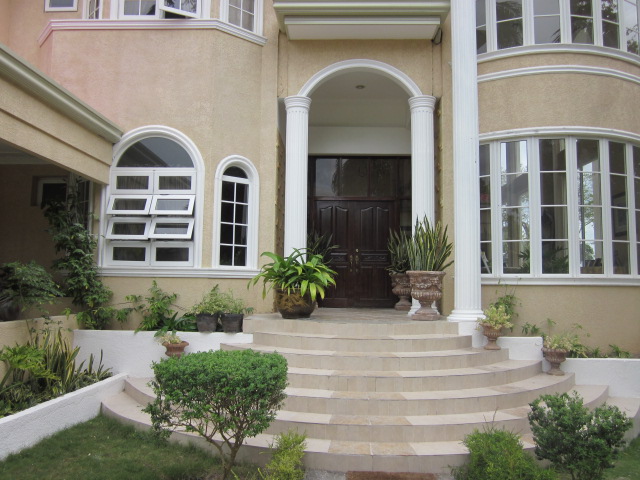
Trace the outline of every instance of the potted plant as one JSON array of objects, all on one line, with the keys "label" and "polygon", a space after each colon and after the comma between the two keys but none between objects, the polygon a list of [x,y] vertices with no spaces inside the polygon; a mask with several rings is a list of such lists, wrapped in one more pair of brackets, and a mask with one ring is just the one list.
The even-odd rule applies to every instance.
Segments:
[{"label": "potted plant", "polygon": [[0,266],[0,321],[15,320],[20,313],[31,307],[37,307],[42,315],[48,314],[41,305],[54,303],[56,297],[62,297],[61,292],[49,273],[40,265],[32,261],[26,264],[18,262],[5,263]]},{"label": "potted plant", "polygon": [[556,322],[549,318],[547,320],[547,327],[548,333],[543,335],[543,345],[542,350],[544,358],[549,362],[551,367],[547,374],[560,376],[565,374],[560,368],[560,364],[564,362],[568,355],[577,356],[586,356],[587,347],[581,341],[576,331],[583,328],[578,324],[574,324],[570,330],[559,334],[551,334],[552,327],[556,326]]},{"label": "potted plant", "polygon": [[445,274],[444,269],[451,265],[454,261],[448,261],[452,251],[452,243],[448,242],[447,230],[439,221],[433,227],[425,215],[422,221],[416,221],[412,242],[408,242],[408,254],[410,270],[407,271],[411,285],[411,296],[420,302],[421,307],[412,315],[412,320],[439,320],[442,316],[432,307],[432,303],[441,299],[442,295],[442,280]]},{"label": "potted plant", "polygon": [[199,332],[215,332],[217,328],[219,316],[225,309],[225,301],[222,294],[219,290],[219,286],[215,285],[210,291],[205,294],[200,302],[189,309],[187,313],[196,317],[197,328]]},{"label": "potted plant", "polygon": [[389,234],[388,244],[387,244],[390,257],[390,264],[387,268],[391,277],[392,287],[392,292],[399,297],[399,301],[395,304],[394,309],[401,311],[409,311],[411,307],[411,289],[409,277],[406,272],[408,271],[410,266],[409,261],[408,248],[411,241],[411,236],[406,232],[402,231],[398,232],[391,230]]},{"label": "potted plant", "polygon": [[166,350],[165,354],[170,357],[176,357],[180,358],[184,353],[184,349],[190,344],[187,342],[182,340],[176,333],[176,331],[165,331],[159,330],[154,336],[157,341],[164,346]]},{"label": "potted plant", "polygon": [[335,284],[334,276],[337,274],[323,262],[321,255],[317,254],[307,255],[306,250],[295,249],[287,258],[271,252],[265,252],[261,255],[273,260],[261,268],[260,273],[251,279],[248,286],[254,285],[262,279],[263,285],[263,299],[271,288],[276,288],[276,307],[284,318],[309,318],[314,309],[317,297],[324,298],[325,290],[330,286]]},{"label": "potted plant", "polygon": [[246,307],[243,299],[235,297],[231,291],[222,294],[223,309],[220,316],[220,320],[222,327],[223,333],[238,333],[242,331],[244,314],[251,314],[254,308]]},{"label": "potted plant", "polygon": [[499,337],[502,336],[502,328],[512,328],[514,324],[510,321],[511,317],[503,304],[492,303],[484,312],[486,318],[478,320],[479,327],[482,327],[483,333],[487,338],[488,342],[484,348],[488,350],[499,350],[502,348],[495,343]]}]

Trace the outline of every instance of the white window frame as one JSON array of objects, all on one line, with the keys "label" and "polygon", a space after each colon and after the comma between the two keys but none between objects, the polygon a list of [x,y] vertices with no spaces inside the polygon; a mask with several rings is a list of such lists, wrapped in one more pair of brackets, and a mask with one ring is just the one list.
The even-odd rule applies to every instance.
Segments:
[{"label": "white window frame", "polygon": [[[145,215],[149,213],[151,203],[152,195],[131,195],[117,194],[110,197],[109,202],[107,209],[107,213],[113,215]],[[114,207],[115,202],[120,199],[146,199],[144,210],[116,210]]]},{"label": "white window frame", "polygon": [[[132,217],[114,216],[109,219],[107,226],[107,232],[105,236],[106,238],[114,240],[144,240],[149,238],[151,219],[143,217]],[[128,223],[145,224],[145,229],[143,235],[132,235],[116,234],[112,233],[113,225],[117,223]]]},{"label": "white window frame", "polygon": [[[253,270],[257,268],[258,258],[259,199],[259,176],[256,168],[247,158],[236,155],[224,158],[217,167],[214,186],[214,194],[213,245],[212,255],[214,267],[226,270]],[[222,182],[226,180],[248,184],[247,241],[246,266],[232,266],[220,264],[220,249],[221,245],[220,238],[222,192]],[[229,177],[224,176],[224,172],[231,167],[238,167],[246,173],[247,178]]]},{"label": "white window frame", "polygon": [[[149,213],[152,215],[192,215],[194,207],[195,201],[195,195],[152,195],[151,206]],[[187,209],[185,210],[162,210],[157,208],[157,203],[162,200],[188,200]]]},{"label": "white window frame", "polygon": [[85,0],[83,10],[83,19],[95,20],[102,19],[103,14],[103,10],[104,0],[96,0],[98,3],[98,7],[95,18],[90,17],[91,12],[90,9],[90,0]]},{"label": "white window frame", "polygon": [[220,5],[220,17],[222,20],[230,25],[243,31],[249,31],[257,35],[263,35],[263,0],[255,0],[254,19],[254,26],[253,30],[249,30],[245,29],[241,26],[230,23],[229,18],[229,0],[221,0]]},{"label": "white window frame", "polygon": [[198,0],[197,10],[195,14],[193,13],[170,7],[164,5],[164,0],[156,0],[156,7],[153,15],[128,15],[124,13],[125,0],[112,0],[112,15],[117,12],[117,18],[125,20],[129,19],[133,20],[154,19],[164,19],[162,12],[167,12],[177,14],[182,16],[186,19],[194,19],[209,18],[209,13],[211,6],[211,0]]},{"label": "white window frame", "polygon": [[[106,243],[106,253],[109,264],[117,266],[148,266],[150,261],[151,247],[149,243],[135,241],[112,241]],[[131,261],[113,260],[113,252],[114,248],[129,248],[127,247],[145,249],[145,261]]]},{"label": "white window frame", "polygon": [[76,11],[78,10],[78,6],[77,4],[78,0],[71,0],[71,6],[60,7],[50,6],[51,0],[45,0],[45,12],[65,12]]},{"label": "white window frame", "polygon": [[[151,220],[151,225],[148,236],[149,238],[158,239],[191,239],[194,226],[194,218],[156,217]],[[165,224],[187,224],[187,231],[182,234],[163,234],[155,232],[155,228],[158,223]]]},{"label": "white window frame", "polygon": [[[589,279],[595,282],[611,280],[640,279],[640,269],[638,265],[637,248],[640,238],[636,238],[636,225],[635,212],[640,206],[633,204],[635,198],[633,168],[633,146],[640,147],[640,139],[622,138],[608,138],[578,131],[570,134],[539,133],[501,138],[491,135],[482,135],[490,139],[481,139],[480,144],[489,144],[490,154],[491,209],[491,259],[492,273],[481,273],[482,279],[519,279],[562,280]],[[521,141],[526,141],[528,168],[530,224],[530,273],[504,274],[502,268],[503,246],[501,222],[501,194],[500,144],[504,142]],[[542,241],[540,218],[541,213],[539,139],[565,139],[565,152],[566,164],[569,264],[568,274],[542,273],[541,247]],[[576,146],[578,140],[594,140],[598,142],[600,165],[600,188],[602,199],[603,257],[604,265],[603,273],[581,273],[578,231],[578,196],[577,189],[578,179]],[[629,274],[614,273],[613,259],[612,212],[610,193],[609,142],[625,143],[626,176],[627,185],[628,241],[623,241],[629,245]]]},{"label": "white window frame", "polygon": [[[194,265],[193,252],[193,242],[165,241],[155,241],[150,244],[151,248],[150,263],[151,266],[162,266],[166,267],[170,266],[183,267],[190,267]],[[180,262],[180,261],[171,262],[157,261],[155,259],[157,248],[184,248],[188,250],[189,256],[188,260]]]},{"label": "white window frame", "polygon": [[[196,188],[195,190],[196,183],[195,174],[192,169],[178,169],[172,168],[167,172],[163,172],[162,169],[156,169],[153,178],[152,187],[154,192],[159,195],[165,195],[174,194],[178,195],[191,194],[195,194]],[[160,177],[172,177],[170,176],[181,177],[191,177],[191,185],[190,189],[160,189]]]},{"label": "white window frame", "polygon": [[[618,0],[618,48],[604,46],[602,22],[602,0],[592,0],[593,21],[594,44],[573,43],[571,36],[571,17],[569,0],[559,0],[560,10],[560,30],[561,36],[560,43],[535,43],[534,6],[534,0],[522,0],[523,28],[523,45],[519,47],[513,47],[502,49],[497,49],[497,33],[496,0],[477,0],[485,3],[486,13],[486,34],[487,38],[486,51],[480,54],[480,56],[498,52],[505,52],[524,47],[539,47],[563,45],[574,45],[580,47],[598,47],[610,50],[623,52],[627,54],[637,56],[637,54],[627,51],[626,45],[624,0]],[[640,3],[636,13],[640,18]]]}]

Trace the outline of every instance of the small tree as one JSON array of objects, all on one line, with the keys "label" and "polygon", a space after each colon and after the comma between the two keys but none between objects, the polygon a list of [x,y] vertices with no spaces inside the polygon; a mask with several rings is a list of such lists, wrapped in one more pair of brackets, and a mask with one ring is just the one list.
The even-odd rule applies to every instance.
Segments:
[{"label": "small tree", "polygon": [[538,458],[550,460],[555,468],[570,475],[572,480],[603,480],[605,469],[613,467],[613,461],[617,458],[619,451],[625,444],[623,438],[625,431],[631,427],[632,423],[617,407],[605,404],[591,411],[583,405],[583,399],[575,392],[571,396],[566,393],[555,395],[543,395],[530,404],[532,410],[528,416],[536,445],[535,451]]},{"label": "small tree", "polygon": [[155,376],[152,386],[157,398],[143,410],[151,415],[154,430],[162,436],[167,436],[177,428],[183,428],[187,431],[198,433],[217,449],[223,463],[223,479],[228,479],[237,454],[245,439],[256,436],[269,426],[286,398],[285,390],[287,383],[287,363],[284,357],[276,353],[265,354],[248,350],[236,351],[219,351],[194,353],[179,358],[169,358],[153,365]]},{"label": "small tree", "polygon": [[300,434],[294,430],[290,430],[276,435],[274,444],[271,445],[272,451],[272,457],[266,466],[264,475],[261,471],[260,473],[263,480],[303,480],[305,473],[304,466],[302,460],[305,453],[306,443],[306,434]]}]

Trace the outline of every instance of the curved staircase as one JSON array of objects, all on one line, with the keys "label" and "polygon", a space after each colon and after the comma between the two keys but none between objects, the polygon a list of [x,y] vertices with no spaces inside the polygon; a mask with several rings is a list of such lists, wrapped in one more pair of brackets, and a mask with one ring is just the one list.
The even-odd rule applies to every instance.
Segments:
[{"label": "curved staircase", "polygon": [[[608,399],[608,388],[604,386],[575,386],[573,375],[557,377],[542,373],[541,361],[509,359],[508,350],[492,351],[471,348],[471,337],[457,335],[457,324],[446,322],[413,322],[403,313],[386,310],[356,311],[343,310],[338,318],[328,309],[321,309],[309,320],[285,320],[273,315],[255,315],[244,322],[244,333],[253,333],[253,343],[223,345],[223,349],[252,349],[264,352],[278,352],[286,357],[289,367],[289,383],[286,403],[266,433],[248,441],[243,449],[244,459],[265,464],[266,455],[257,455],[272,442],[272,435],[294,428],[307,434],[306,468],[339,472],[358,471],[448,473],[451,466],[463,463],[467,452],[461,441],[468,434],[491,424],[521,434],[525,448],[532,448],[527,418],[528,403],[543,394],[577,390],[587,405],[597,405]],[[150,424],[149,418],[139,410],[154,397],[145,379],[129,379],[123,393],[104,402],[103,412],[143,427]],[[190,434],[175,434],[183,440],[203,442]],[[637,403],[629,414],[637,416]]]}]

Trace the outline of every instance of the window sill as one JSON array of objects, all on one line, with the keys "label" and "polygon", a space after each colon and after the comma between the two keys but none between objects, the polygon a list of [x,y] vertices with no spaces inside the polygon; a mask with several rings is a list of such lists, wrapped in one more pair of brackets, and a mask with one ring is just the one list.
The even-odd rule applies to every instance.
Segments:
[{"label": "window sill", "polygon": [[259,273],[259,270],[246,268],[246,269],[203,268],[185,267],[155,267],[151,266],[137,267],[127,267],[105,266],[100,269],[101,275],[105,277],[140,277],[144,278],[149,277],[188,278],[244,278],[248,279],[252,278]]},{"label": "window sill", "polygon": [[218,30],[233,35],[261,46],[266,44],[268,40],[264,37],[217,19],[156,19],[148,20],[144,19],[126,20],[72,20],[51,20],[47,25],[38,40],[40,46],[46,41],[53,32],[67,30],[73,31],[86,30],[194,30],[200,29],[209,30]]},{"label": "window sill", "polygon": [[627,286],[631,287],[640,286],[640,278],[629,276],[607,277],[602,276],[564,277],[536,277],[514,276],[507,276],[497,277],[481,275],[481,285],[542,285],[587,286],[616,286],[614,287]]},{"label": "window sill", "polygon": [[640,56],[617,49],[592,45],[564,44],[542,44],[540,45],[530,45],[519,47],[515,47],[477,55],[477,62],[482,63],[500,59],[524,55],[535,54],[564,53],[577,53],[604,56],[628,62],[640,67]]}]

